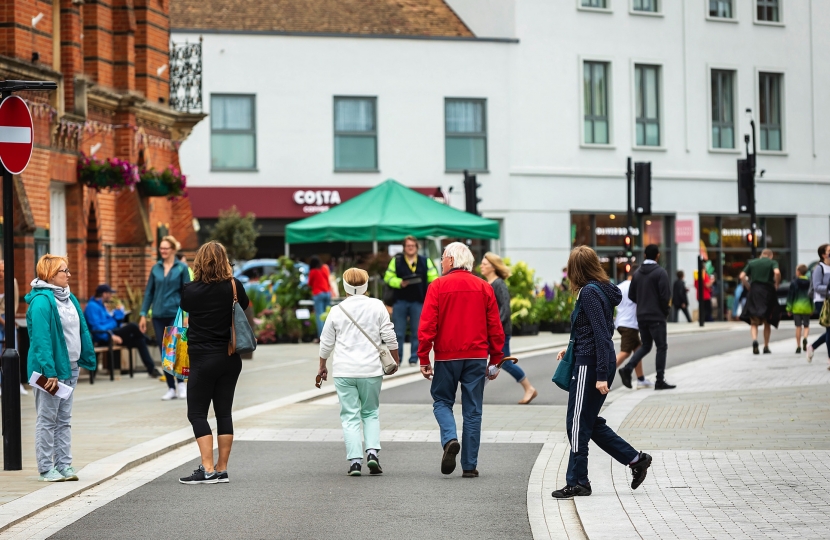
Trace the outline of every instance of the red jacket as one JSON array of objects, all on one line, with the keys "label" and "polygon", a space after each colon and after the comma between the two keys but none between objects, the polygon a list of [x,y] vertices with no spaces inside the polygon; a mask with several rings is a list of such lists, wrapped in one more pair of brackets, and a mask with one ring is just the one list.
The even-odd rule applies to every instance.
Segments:
[{"label": "red jacket", "polygon": [[429,365],[429,351],[435,348],[435,361],[445,361],[467,359],[485,359],[489,356],[491,365],[500,362],[503,357],[503,349],[505,338],[499,315],[498,305],[492,288],[487,282],[465,270],[457,269],[431,283],[428,289],[422,310],[418,335],[419,342],[418,353],[420,365]]},{"label": "red jacket", "polygon": [[310,270],[308,276],[308,286],[310,287],[312,295],[315,295],[331,291],[331,286],[329,280],[330,273],[326,265],[323,265],[319,268]]}]

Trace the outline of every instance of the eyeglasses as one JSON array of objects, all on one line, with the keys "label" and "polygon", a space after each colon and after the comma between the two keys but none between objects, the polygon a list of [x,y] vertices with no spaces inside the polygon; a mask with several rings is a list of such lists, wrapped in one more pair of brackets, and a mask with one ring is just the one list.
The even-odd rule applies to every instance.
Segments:
[{"label": "eyeglasses", "polygon": [[159,247],[161,248],[158,249],[161,251],[169,251],[173,249],[171,248]]},{"label": "eyeglasses", "polygon": [[71,273],[69,269],[67,268],[65,269],[59,270],[56,272],[61,273],[61,272],[64,273],[67,275],[69,275]]}]

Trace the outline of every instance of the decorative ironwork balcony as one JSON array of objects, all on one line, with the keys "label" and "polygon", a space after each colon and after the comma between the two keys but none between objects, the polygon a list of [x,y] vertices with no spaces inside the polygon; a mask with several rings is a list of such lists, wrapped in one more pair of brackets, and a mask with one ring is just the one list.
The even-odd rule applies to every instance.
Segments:
[{"label": "decorative ironwork balcony", "polygon": [[169,104],[173,109],[184,112],[202,112],[202,38],[200,37],[198,43],[170,43],[170,93]]}]

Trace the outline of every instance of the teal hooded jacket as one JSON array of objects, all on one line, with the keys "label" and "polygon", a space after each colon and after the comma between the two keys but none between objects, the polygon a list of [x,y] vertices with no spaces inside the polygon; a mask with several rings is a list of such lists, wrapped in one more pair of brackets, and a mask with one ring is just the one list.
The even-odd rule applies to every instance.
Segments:
[{"label": "teal hooded jacket", "polygon": [[[24,297],[29,305],[26,316],[30,345],[28,357],[28,377],[30,378],[35,370],[48,378],[56,378],[60,380],[71,379],[71,367],[61,321],[53,291],[45,288],[36,288]],[[70,294],[70,299],[79,314],[81,333],[81,354],[78,362],[79,366],[91,371],[98,367],[90,333],[78,301],[74,295]]]}]

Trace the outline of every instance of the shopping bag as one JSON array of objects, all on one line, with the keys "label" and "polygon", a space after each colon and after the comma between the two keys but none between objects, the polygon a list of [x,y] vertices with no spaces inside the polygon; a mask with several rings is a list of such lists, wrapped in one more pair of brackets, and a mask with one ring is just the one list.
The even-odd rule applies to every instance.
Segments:
[{"label": "shopping bag", "polygon": [[182,312],[180,308],[172,326],[165,327],[163,342],[162,366],[163,371],[182,381],[186,380],[189,376],[190,367],[187,345],[187,328],[182,326]]},{"label": "shopping bag", "polygon": [[819,324],[824,327],[830,327],[830,299],[826,299],[823,304],[822,308],[820,312],[819,320]]}]

